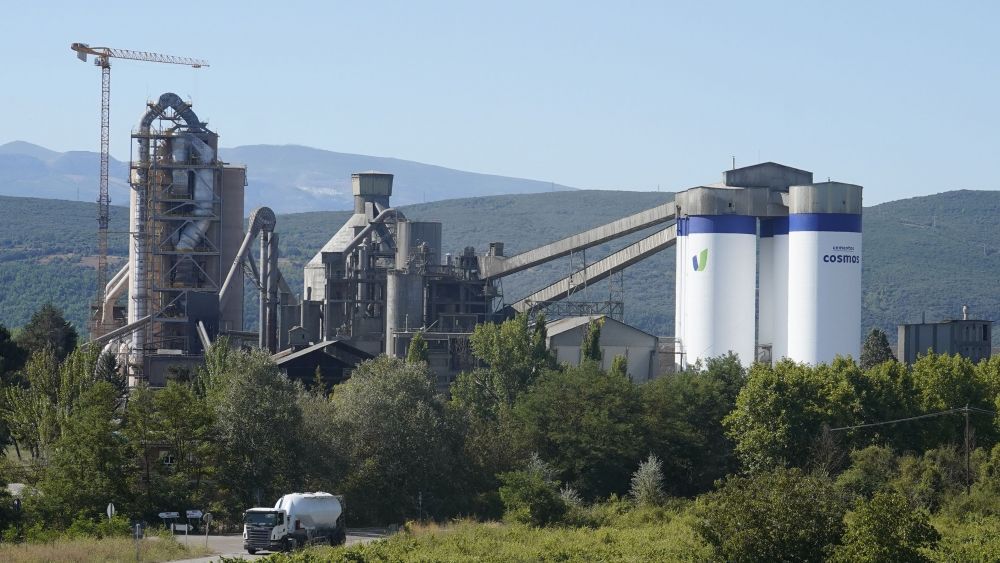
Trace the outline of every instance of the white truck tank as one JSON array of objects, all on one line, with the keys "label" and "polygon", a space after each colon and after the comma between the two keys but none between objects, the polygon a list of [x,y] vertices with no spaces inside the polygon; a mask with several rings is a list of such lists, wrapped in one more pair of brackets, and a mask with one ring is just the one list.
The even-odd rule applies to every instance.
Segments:
[{"label": "white truck tank", "polygon": [[283,509],[288,516],[288,525],[291,530],[306,530],[310,532],[335,528],[342,513],[343,509],[341,502],[336,496],[325,492],[315,492],[313,493],[293,493],[282,496],[276,503],[274,509]]}]

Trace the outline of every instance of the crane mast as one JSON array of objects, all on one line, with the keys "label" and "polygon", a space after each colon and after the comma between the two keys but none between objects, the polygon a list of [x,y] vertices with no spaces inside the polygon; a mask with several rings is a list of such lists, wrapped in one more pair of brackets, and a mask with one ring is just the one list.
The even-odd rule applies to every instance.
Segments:
[{"label": "crane mast", "polygon": [[89,326],[91,338],[99,337],[108,331],[112,320],[103,317],[102,310],[106,296],[106,285],[108,281],[108,229],[110,220],[109,169],[110,111],[110,82],[111,58],[183,65],[198,68],[209,66],[207,61],[196,59],[154,53],[104,47],[92,47],[83,43],[73,43],[70,48],[76,52],[79,59],[86,62],[89,54],[94,56],[94,64],[101,68],[102,76],[101,106],[100,159],[98,206],[98,254],[96,278],[96,293]]}]

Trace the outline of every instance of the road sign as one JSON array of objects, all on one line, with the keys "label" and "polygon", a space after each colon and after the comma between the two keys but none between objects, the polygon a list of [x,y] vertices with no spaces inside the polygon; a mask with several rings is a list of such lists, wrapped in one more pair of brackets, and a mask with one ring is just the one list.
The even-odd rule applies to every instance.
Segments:
[{"label": "road sign", "polygon": [[177,512],[161,512],[158,516],[162,519],[176,519],[180,517],[179,513]]},{"label": "road sign", "polygon": [[109,503],[106,509],[106,513],[109,519],[111,519],[114,515],[116,511],[114,506],[113,503]]},{"label": "road sign", "polygon": [[213,517],[211,513],[205,513],[202,518],[203,518],[204,522],[207,524],[211,523]]},{"label": "road sign", "polygon": [[202,518],[203,514],[201,510],[187,510],[186,513],[186,517],[190,519],[197,519]]}]

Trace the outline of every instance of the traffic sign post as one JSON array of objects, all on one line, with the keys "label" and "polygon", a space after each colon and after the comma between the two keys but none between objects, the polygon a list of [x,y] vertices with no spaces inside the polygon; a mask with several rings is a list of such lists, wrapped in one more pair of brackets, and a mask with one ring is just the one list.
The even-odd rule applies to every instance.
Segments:
[{"label": "traffic sign post", "polygon": [[201,519],[203,515],[203,511],[196,509],[188,509],[185,514],[188,521],[185,532],[185,538],[187,543],[189,544],[189,538],[188,536],[191,525],[190,521],[193,520]]},{"label": "traffic sign post", "polygon": [[109,502],[106,509],[106,513],[110,521],[116,512],[114,504]]},{"label": "traffic sign post", "polygon": [[210,524],[213,518],[211,513],[205,513],[202,518],[204,522],[205,526],[205,544],[208,548],[208,540],[209,530]]}]

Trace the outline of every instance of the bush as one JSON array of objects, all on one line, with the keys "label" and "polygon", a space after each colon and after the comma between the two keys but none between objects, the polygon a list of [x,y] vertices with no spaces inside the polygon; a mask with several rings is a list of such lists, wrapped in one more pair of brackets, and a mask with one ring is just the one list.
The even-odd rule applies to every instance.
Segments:
[{"label": "bush", "polygon": [[848,504],[844,496],[827,476],[807,474],[797,469],[778,469],[750,477],[729,477],[717,490],[700,498],[695,509],[698,518],[695,529],[712,548],[716,558],[730,562],[751,561],[820,561],[840,539],[844,529],[843,518]]},{"label": "bush", "polygon": [[650,506],[659,504],[664,500],[662,463],[655,455],[651,454],[646,461],[642,462],[631,478],[630,496],[640,505]]},{"label": "bush", "polygon": [[838,486],[853,496],[869,499],[877,492],[885,488],[899,473],[897,457],[890,448],[877,446],[870,446],[860,450],[855,450],[850,453],[851,463],[850,467],[839,476],[836,481]]},{"label": "bush", "polygon": [[940,539],[940,534],[930,525],[928,513],[923,510],[913,510],[905,497],[895,491],[883,491],[875,494],[871,500],[859,500],[855,510],[848,518],[847,530],[843,539],[843,544],[835,550],[833,561],[865,563],[899,563],[927,561],[927,557],[921,553],[920,549],[931,547]]},{"label": "bush", "polygon": [[561,496],[557,483],[546,479],[541,471],[528,469],[501,474],[499,477],[502,483],[500,495],[505,507],[505,517],[508,521],[535,526],[543,526],[560,521],[566,513],[568,507]]}]

